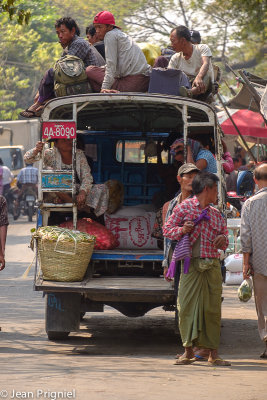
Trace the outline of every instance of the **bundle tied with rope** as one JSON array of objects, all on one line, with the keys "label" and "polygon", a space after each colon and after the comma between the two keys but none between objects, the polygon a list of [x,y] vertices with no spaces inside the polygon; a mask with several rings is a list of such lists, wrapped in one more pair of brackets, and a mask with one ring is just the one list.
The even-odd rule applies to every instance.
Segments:
[{"label": "bundle tied with rope", "polygon": [[48,226],[44,227],[40,227],[33,235],[33,237],[37,242],[38,257],[40,264],[44,280],[49,280],[66,282],[75,281],[81,281],[84,277],[91,258],[95,242],[95,236],[81,232],[54,226]]}]

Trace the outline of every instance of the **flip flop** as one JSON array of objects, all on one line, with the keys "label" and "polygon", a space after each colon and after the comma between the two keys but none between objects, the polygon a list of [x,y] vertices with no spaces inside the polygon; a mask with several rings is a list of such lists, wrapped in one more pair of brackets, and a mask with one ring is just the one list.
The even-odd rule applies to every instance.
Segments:
[{"label": "flip flop", "polygon": [[188,365],[194,363],[196,361],[195,358],[190,359],[188,358],[180,358],[182,357],[178,358],[175,362],[174,365]]},{"label": "flip flop", "polygon": [[260,356],[260,358],[265,359],[267,359],[267,354],[266,349]]},{"label": "flip flop", "polygon": [[27,109],[19,113],[20,116],[27,118],[35,118],[36,116],[36,111],[30,110],[31,109]]},{"label": "flip flop", "polygon": [[40,117],[44,108],[44,104],[40,105],[34,110],[28,109],[27,109],[19,113],[22,117],[29,118],[33,118]]},{"label": "flip flop", "polygon": [[208,365],[213,366],[231,366],[231,363],[228,361],[224,360],[220,358],[219,358],[217,359],[216,359],[212,361],[208,361]]},{"label": "flip flop", "polygon": [[196,361],[208,361],[208,358],[206,358],[200,355],[197,354],[195,355]]},{"label": "flip flop", "polygon": [[[198,355],[197,354],[194,356],[196,362],[197,361],[208,361],[208,358],[206,357],[202,357],[204,356]],[[178,359],[182,356],[178,354],[174,357],[177,359]]]}]

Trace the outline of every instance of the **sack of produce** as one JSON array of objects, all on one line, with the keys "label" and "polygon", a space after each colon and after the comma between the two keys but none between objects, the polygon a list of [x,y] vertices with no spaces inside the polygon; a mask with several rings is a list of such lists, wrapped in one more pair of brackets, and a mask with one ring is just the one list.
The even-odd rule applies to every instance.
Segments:
[{"label": "sack of produce", "polygon": [[249,277],[249,279],[246,279],[243,281],[238,289],[238,297],[240,301],[245,302],[249,301],[251,299],[252,295],[252,290],[253,284],[252,286],[252,281]]},{"label": "sack of produce", "polygon": [[[103,225],[89,218],[84,218],[77,221],[77,229],[82,232],[85,232],[89,234],[94,235],[96,240],[94,250],[104,250],[113,249],[118,247],[119,243],[114,234]],[[61,227],[65,227],[71,229],[73,228],[73,223],[71,220],[60,225]]]},{"label": "sack of produce", "polygon": [[234,272],[226,271],[225,282],[225,283],[227,286],[232,285],[240,285],[242,283],[243,277],[243,273],[242,271],[238,272]]},{"label": "sack of produce", "polygon": [[224,261],[224,266],[225,266],[227,271],[234,272],[241,272],[243,269],[243,255],[241,254],[230,254]]},{"label": "sack of produce", "polygon": [[105,214],[105,222],[106,226],[115,236],[119,242],[119,249],[158,249],[157,240],[151,236],[155,221],[156,214],[152,212],[147,212],[139,216],[136,212],[130,216],[117,216]]},{"label": "sack of produce", "polygon": [[38,256],[44,280],[63,281],[63,282],[72,281],[80,281],[83,279],[90,261],[95,242],[95,237],[82,232],[70,230],[65,228],[61,228],[56,226],[44,226],[46,227],[41,227],[34,233],[33,237],[37,240]]}]

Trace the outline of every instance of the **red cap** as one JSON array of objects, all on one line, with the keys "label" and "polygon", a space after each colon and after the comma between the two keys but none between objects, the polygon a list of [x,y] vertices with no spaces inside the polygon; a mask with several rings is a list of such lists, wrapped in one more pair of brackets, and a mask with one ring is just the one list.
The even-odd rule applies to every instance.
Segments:
[{"label": "red cap", "polygon": [[115,25],[115,20],[113,14],[108,11],[100,11],[95,17],[93,23],[96,24],[102,24]]}]

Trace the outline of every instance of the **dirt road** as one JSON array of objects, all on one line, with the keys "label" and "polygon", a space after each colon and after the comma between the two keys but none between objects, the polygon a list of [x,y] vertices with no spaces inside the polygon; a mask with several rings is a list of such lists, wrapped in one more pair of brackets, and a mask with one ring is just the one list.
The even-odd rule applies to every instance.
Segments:
[{"label": "dirt road", "polygon": [[71,334],[69,340],[62,342],[49,342],[44,331],[44,300],[41,293],[33,292],[33,269],[24,281],[21,277],[34,255],[27,246],[29,242],[31,225],[22,218],[9,226],[7,249],[7,268],[1,272],[0,291],[1,300],[0,319],[2,327],[0,357],[0,399],[22,398],[39,399],[74,398],[80,400],[148,400],[176,399],[187,400],[195,399],[232,400],[267,400],[267,362],[258,357],[263,347],[258,335],[254,302],[240,303],[236,297],[236,287],[224,287],[222,332],[220,352],[223,357],[232,361],[232,367],[209,367],[204,361],[187,366],[173,366],[175,353],[182,351],[181,343],[174,333],[173,328],[174,318],[172,313],[167,313],[160,309],[151,310],[145,317],[132,319],[123,316],[111,308],[106,308],[104,313],[86,314],[79,333]]}]

